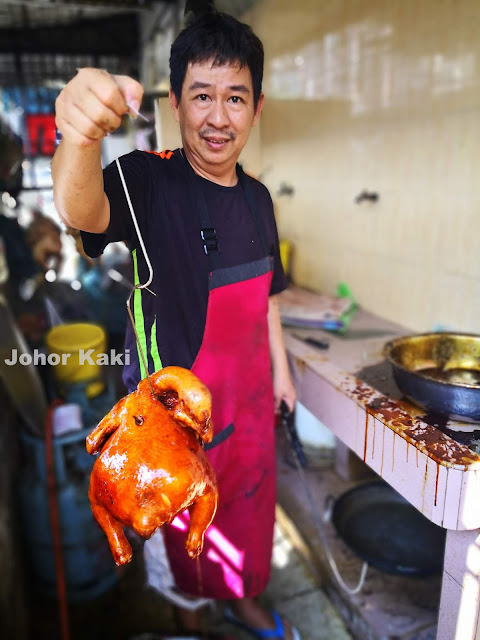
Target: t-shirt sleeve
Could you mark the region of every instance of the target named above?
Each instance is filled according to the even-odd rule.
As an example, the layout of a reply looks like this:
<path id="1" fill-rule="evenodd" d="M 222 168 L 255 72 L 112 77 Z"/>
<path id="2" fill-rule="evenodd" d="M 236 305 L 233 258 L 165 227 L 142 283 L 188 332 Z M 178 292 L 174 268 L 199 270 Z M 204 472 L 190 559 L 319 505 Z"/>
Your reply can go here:
<path id="1" fill-rule="evenodd" d="M 113 162 L 103 170 L 104 184 L 104 189 L 110 204 L 110 223 L 105 233 L 95 234 L 81 231 L 82 240 L 85 252 L 92 258 L 98 257 L 109 243 L 113 242 L 124 241 L 130 246 L 133 235 L 135 231 L 129 207 L 116 162 Z M 142 152 L 135 151 L 118 159 L 119 160 L 136 217 L 139 219 L 145 210 L 145 195 L 148 190 L 148 167 Z"/>
<path id="2" fill-rule="evenodd" d="M 272 281 L 270 291 L 270 295 L 275 295 L 286 289 L 288 285 L 288 283 L 283 267 L 281 260 L 280 253 L 278 233 L 275 224 L 275 232 L 276 238 L 275 238 L 273 254 L 274 262 L 274 269 Z"/>
<path id="3" fill-rule="evenodd" d="M 263 195 L 265 199 L 265 204 L 266 218 L 265 216 L 267 238 L 269 245 L 269 250 L 274 260 L 274 268 L 270 291 L 270 295 L 275 295 L 286 289 L 288 285 L 288 281 L 285 275 L 280 255 L 280 248 L 278 232 L 274 214 L 273 202 L 267 189 L 262 184 L 263 190 Z"/>

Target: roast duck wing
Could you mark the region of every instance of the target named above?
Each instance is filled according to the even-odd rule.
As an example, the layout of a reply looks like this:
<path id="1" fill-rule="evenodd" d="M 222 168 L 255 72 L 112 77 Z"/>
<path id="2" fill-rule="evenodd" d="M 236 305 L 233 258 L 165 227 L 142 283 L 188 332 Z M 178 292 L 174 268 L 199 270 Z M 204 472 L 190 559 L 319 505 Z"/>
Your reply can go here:
<path id="1" fill-rule="evenodd" d="M 142 538 L 148 538 L 161 526 L 172 521 L 176 515 L 188 508 L 190 516 L 185 550 L 192 559 L 202 552 L 204 535 L 215 515 L 218 497 L 215 474 L 203 450 L 203 442 L 211 442 L 213 434 L 211 415 L 211 395 L 206 386 L 189 370 L 173 366 L 162 369 L 150 377 L 153 395 L 147 378 L 141 381 L 135 391 L 120 400 L 89 435 L 86 444 L 89 454 L 99 453 L 90 476 L 89 497 L 94 516 L 106 534 L 116 563 L 121 565 L 131 561 L 132 549 L 123 531 L 123 525 L 133 528 Z"/>

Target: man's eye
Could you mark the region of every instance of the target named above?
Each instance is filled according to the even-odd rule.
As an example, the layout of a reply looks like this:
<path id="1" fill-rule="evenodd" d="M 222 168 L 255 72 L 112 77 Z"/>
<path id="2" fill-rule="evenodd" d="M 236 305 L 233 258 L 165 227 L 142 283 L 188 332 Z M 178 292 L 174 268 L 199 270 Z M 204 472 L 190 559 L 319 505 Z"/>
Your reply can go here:
<path id="1" fill-rule="evenodd" d="M 235 104 L 239 104 L 238 103 L 242 102 L 242 98 L 238 96 L 233 96 L 229 99 Z"/>
<path id="2" fill-rule="evenodd" d="M 201 101 L 206 101 L 208 98 L 209 97 L 205 94 L 201 94 L 197 96 L 197 100 L 198 99 Z"/>

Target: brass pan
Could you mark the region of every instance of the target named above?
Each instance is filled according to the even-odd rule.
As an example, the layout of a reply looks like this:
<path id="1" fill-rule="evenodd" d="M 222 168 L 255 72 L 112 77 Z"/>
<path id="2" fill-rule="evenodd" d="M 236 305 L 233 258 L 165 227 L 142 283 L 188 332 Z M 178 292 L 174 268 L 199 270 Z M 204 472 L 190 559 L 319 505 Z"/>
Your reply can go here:
<path id="1" fill-rule="evenodd" d="M 425 410 L 447 415 L 452 419 L 469 422 L 480 422 L 480 335 L 438 332 L 401 337 L 388 342 L 384 348 L 384 356 L 391 363 L 396 383 L 405 396 Z"/>

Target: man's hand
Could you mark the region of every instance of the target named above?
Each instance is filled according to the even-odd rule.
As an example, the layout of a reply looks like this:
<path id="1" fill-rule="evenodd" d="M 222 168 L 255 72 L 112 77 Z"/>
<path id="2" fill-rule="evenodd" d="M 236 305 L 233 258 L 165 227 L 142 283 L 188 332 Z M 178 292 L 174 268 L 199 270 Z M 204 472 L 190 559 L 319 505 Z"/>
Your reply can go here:
<path id="1" fill-rule="evenodd" d="M 90 68 L 79 69 L 77 74 L 66 86 L 59 95 L 56 101 L 56 125 L 65 140 L 79 147 L 89 147 L 97 145 L 107 134 L 113 132 L 120 126 L 122 117 L 129 111 L 129 105 L 134 109 L 138 110 L 143 96 L 143 88 L 137 81 L 127 76 L 112 75 L 103 70 Z"/>
<path id="2" fill-rule="evenodd" d="M 288 369 L 283 369 L 280 371 L 273 369 L 273 384 L 275 411 L 279 411 L 282 401 L 285 401 L 290 411 L 293 412 L 296 400 L 296 390 L 294 386 Z"/>
<path id="3" fill-rule="evenodd" d="M 291 412 L 294 408 L 296 399 L 296 391 L 291 377 L 284 343 L 277 296 L 269 296 L 268 315 L 269 343 L 272 366 L 273 384 L 275 410 L 278 411 L 282 401 L 285 401 Z"/>

